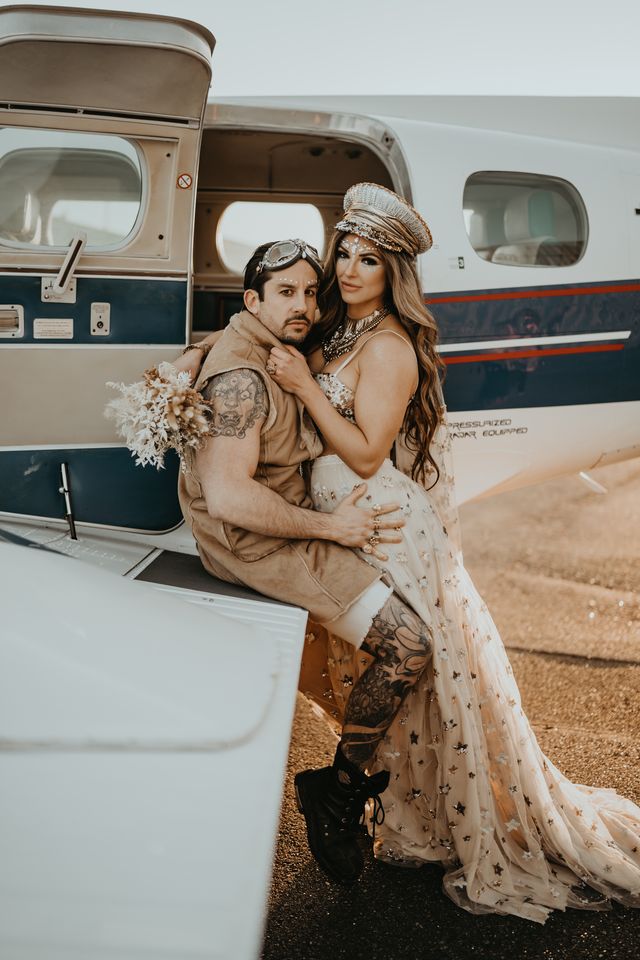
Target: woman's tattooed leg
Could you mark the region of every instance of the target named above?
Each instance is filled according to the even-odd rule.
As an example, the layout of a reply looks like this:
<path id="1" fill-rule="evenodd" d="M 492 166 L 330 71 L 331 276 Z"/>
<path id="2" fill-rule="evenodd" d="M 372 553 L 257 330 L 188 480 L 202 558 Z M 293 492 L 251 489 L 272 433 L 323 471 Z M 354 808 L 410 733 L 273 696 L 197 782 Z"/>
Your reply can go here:
<path id="1" fill-rule="evenodd" d="M 341 741 L 342 751 L 347 758 L 363 770 L 370 762 L 407 693 L 416 682 L 426 666 L 431 650 L 430 630 L 407 605 L 393 594 L 375 619 L 362 647 L 376 658 L 352 689 L 346 709 Z"/>

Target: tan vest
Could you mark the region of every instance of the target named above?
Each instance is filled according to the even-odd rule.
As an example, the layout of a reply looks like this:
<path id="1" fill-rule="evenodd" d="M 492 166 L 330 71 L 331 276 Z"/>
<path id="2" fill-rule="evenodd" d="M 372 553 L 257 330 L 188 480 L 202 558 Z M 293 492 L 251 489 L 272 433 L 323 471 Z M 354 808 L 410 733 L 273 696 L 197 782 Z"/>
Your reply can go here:
<path id="1" fill-rule="evenodd" d="M 212 574 L 228 581 L 245 584 L 267 595 L 308 609 L 313 619 L 323 623 L 339 617 L 381 574 L 349 549 L 328 541 L 318 540 L 291 540 L 255 533 L 209 516 L 196 469 L 188 466 L 179 481 L 179 497 L 185 519 L 190 523 L 205 567 Z M 195 387 L 202 390 L 214 375 L 242 368 L 255 370 L 263 379 L 268 393 L 269 411 L 261 432 L 259 462 L 254 479 L 273 490 L 293 505 L 310 509 L 312 505 L 301 471 L 301 466 L 322 453 L 322 444 L 308 415 L 297 398 L 281 389 L 268 375 L 265 369 L 271 347 L 281 344 L 268 329 L 246 310 L 233 317 L 205 360 Z"/>

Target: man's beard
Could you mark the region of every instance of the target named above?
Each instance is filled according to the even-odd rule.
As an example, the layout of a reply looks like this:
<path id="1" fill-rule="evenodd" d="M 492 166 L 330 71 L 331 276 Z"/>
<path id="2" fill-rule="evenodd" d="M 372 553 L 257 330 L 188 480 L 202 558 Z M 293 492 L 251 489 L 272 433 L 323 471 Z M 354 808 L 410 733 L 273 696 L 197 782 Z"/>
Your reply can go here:
<path id="1" fill-rule="evenodd" d="M 310 327 L 306 332 L 301 335 L 296 337 L 287 335 L 284 335 L 279 338 L 282 344 L 289 345 L 296 347 L 302 344 L 308 335 Z M 307 318 L 305 317 L 295 318 L 301 322 L 308 323 Z"/>

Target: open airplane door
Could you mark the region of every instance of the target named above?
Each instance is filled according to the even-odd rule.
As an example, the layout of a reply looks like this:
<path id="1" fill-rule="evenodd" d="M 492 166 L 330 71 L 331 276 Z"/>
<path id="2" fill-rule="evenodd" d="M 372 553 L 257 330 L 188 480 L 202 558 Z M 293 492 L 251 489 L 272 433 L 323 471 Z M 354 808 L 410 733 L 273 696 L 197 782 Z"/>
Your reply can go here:
<path id="1" fill-rule="evenodd" d="M 59 488 L 69 485 L 74 520 L 103 527 L 161 533 L 182 522 L 176 495 L 177 459 L 168 461 L 166 471 L 138 470 L 102 411 L 113 394 L 105 382 L 138 380 L 146 367 L 176 355 L 185 343 L 189 324 L 195 188 L 203 117 L 210 81 L 214 36 L 195 23 L 154 16 L 45 7 L 11 6 L 0 9 L 0 380 L 4 415 L 0 432 L 0 512 L 7 516 L 63 519 L 69 512 Z"/>

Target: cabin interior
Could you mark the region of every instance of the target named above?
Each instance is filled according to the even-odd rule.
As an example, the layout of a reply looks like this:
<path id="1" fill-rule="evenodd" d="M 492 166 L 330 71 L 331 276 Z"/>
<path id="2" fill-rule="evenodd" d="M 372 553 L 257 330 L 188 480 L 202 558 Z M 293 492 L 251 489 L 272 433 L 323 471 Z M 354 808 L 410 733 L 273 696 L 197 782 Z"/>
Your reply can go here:
<path id="1" fill-rule="evenodd" d="M 315 134 L 257 130 L 208 128 L 204 130 L 199 171 L 194 244 L 194 281 L 192 326 L 195 338 L 222 327 L 242 305 L 242 266 L 258 243 L 285 238 L 297 232 L 280 224 L 287 221 L 301 224 L 299 234 L 322 250 L 342 212 L 342 199 L 347 188 L 355 182 L 372 181 L 394 188 L 391 176 L 381 159 L 368 146 L 340 137 Z M 298 205 L 300 217 L 296 216 L 291 204 Z"/>

